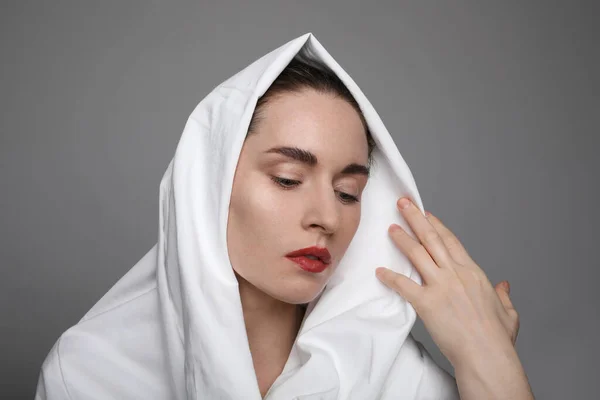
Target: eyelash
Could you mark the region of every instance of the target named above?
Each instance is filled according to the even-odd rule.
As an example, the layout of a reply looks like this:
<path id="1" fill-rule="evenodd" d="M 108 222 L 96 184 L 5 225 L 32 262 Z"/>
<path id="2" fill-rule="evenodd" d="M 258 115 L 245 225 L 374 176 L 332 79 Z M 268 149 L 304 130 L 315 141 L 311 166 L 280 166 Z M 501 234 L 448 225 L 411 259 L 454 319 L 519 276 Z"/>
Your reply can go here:
<path id="1" fill-rule="evenodd" d="M 286 178 L 276 177 L 278 176 L 272 176 L 271 179 L 279 186 L 285 190 L 289 190 L 298 185 L 302 182 Z M 344 197 L 340 197 L 341 201 L 345 204 L 358 203 L 359 199 L 355 196 L 342 192 L 337 192 Z"/>

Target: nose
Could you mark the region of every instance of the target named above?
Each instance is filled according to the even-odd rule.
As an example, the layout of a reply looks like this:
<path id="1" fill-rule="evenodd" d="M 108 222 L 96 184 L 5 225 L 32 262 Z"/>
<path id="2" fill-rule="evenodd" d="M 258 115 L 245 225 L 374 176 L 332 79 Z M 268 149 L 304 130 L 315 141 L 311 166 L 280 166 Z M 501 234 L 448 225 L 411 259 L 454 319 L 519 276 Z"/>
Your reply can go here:
<path id="1" fill-rule="evenodd" d="M 335 193 L 330 185 L 323 185 L 322 187 L 313 189 L 308 193 L 305 202 L 306 206 L 303 221 L 303 225 L 305 229 L 316 229 L 320 230 L 325 234 L 330 235 L 336 232 L 340 223 L 340 203 L 337 199 Z"/>

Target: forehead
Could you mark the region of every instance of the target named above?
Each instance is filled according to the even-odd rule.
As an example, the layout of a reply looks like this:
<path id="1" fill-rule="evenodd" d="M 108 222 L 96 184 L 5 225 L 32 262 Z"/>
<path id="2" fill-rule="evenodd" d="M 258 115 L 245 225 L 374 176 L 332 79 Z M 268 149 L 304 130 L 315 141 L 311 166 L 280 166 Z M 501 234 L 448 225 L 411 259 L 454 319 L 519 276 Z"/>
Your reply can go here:
<path id="1" fill-rule="evenodd" d="M 269 100 L 261 111 L 261 118 L 256 128 L 256 134 L 254 139 L 260 147 L 283 145 L 301 147 L 328 158 L 335 158 L 365 163 L 368 155 L 368 147 L 365 128 L 359 113 L 352 105 L 342 98 L 329 93 L 323 93 L 312 90 L 304 90 L 300 92 L 287 92 L 276 96 Z"/>

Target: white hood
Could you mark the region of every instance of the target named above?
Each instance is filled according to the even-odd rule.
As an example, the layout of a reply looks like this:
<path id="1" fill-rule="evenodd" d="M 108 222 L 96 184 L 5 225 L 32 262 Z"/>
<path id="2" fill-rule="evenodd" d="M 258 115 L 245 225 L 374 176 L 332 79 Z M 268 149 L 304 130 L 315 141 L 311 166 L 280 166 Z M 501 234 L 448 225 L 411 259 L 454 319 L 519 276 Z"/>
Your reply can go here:
<path id="1" fill-rule="evenodd" d="M 417 315 L 410 304 L 379 282 L 374 273 L 377 266 L 387 266 L 421 283 L 418 273 L 390 240 L 386 229 L 394 221 L 409 230 L 394 204 L 400 196 L 409 195 L 424 210 L 413 176 L 377 113 L 357 85 L 310 32 L 293 40 L 259 59 L 217 87 L 199 103 L 187 121 L 175 154 L 160 184 L 160 213 L 158 243 L 78 324 L 63 335 L 45 362 L 38 387 L 38 398 L 53 398 L 50 392 L 65 393 L 72 398 L 110 398 L 236 399 L 261 400 L 247 339 L 237 281 L 228 257 L 226 234 L 229 204 L 235 169 L 256 103 L 290 61 L 300 52 L 319 60 L 335 72 L 348 88 L 360 106 L 376 144 L 371 175 L 361 200 L 362 214 L 358 230 L 341 262 L 321 295 L 310 304 L 296 341 L 283 371 L 265 397 L 270 400 L 311 399 L 457 399 L 455 380 L 431 361 L 429 354 L 409 335 Z M 136 358 L 145 357 L 144 350 L 159 353 L 149 362 L 137 362 Z M 153 393 L 144 394 L 144 383 L 152 379 Z M 108 355 L 112 352 L 118 355 L 118 362 L 129 364 L 123 369 Z M 130 321 L 127 335 L 117 334 Z M 140 314 L 153 321 L 137 322 Z"/>

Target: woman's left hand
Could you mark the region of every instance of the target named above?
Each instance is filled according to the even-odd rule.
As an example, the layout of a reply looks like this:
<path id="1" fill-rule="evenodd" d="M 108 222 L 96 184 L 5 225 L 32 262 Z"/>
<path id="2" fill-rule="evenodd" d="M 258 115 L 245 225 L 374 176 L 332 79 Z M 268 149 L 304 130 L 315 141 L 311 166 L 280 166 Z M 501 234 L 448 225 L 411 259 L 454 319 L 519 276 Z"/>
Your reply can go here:
<path id="1" fill-rule="evenodd" d="M 423 286 L 419 285 L 406 276 L 385 268 L 377 268 L 377 275 L 382 282 L 397 292 L 413 305 L 435 343 L 455 368 L 459 365 L 495 355 L 515 352 L 514 347 L 519 327 L 519 317 L 509 297 L 508 282 L 502 282 L 493 287 L 482 269 L 474 262 L 456 236 L 434 216 L 425 217 L 418 207 L 409 201 L 406 208 L 402 208 L 402 198 L 397 206 L 419 240 L 415 240 L 399 226 L 394 224 L 390 227 L 389 232 L 396 246 L 409 258 L 423 278 Z"/>

